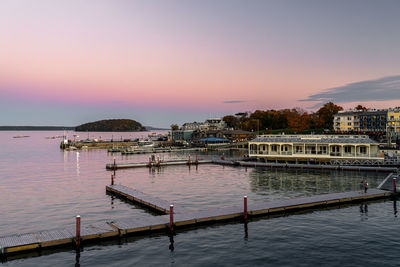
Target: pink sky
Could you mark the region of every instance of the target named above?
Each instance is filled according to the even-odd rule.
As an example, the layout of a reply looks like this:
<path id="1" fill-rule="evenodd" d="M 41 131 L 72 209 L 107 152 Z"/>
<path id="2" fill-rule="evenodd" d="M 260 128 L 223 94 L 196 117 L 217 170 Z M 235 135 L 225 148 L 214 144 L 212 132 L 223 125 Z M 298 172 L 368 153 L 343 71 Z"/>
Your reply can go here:
<path id="1" fill-rule="evenodd" d="M 354 5 L 337 5 L 333 10 L 329 3 L 321 4 L 317 1 L 303 2 L 310 7 L 305 9 L 295 4 L 285 4 L 274 1 L 254 2 L 245 6 L 243 2 L 220 1 L 216 3 L 205 1 L 60 1 L 56 4 L 52 1 L 1 1 L 0 6 L 0 91 L 3 99 L 37 102 L 41 105 L 57 102 L 67 105 L 93 105 L 99 108 L 108 105 L 143 108 L 157 112 L 197 110 L 202 114 L 211 113 L 220 114 L 259 109 L 302 107 L 310 107 L 315 103 L 298 101 L 329 88 L 333 88 L 356 82 L 376 79 L 399 74 L 400 64 L 398 29 L 393 26 L 400 19 L 390 13 L 391 7 L 378 4 L 361 6 L 362 11 L 357 19 L 352 16 L 352 10 L 361 7 Z M 373 107 L 386 107 L 396 105 L 396 101 L 376 101 L 372 99 L 364 102 Z M 372 9 L 379 14 L 373 19 L 367 15 Z M 243 103 L 227 104 L 223 101 L 238 101 Z M 192 120 L 183 116 L 176 121 Z M 351 107 L 356 101 L 342 104 Z M 93 119 L 100 114 L 93 110 Z"/>

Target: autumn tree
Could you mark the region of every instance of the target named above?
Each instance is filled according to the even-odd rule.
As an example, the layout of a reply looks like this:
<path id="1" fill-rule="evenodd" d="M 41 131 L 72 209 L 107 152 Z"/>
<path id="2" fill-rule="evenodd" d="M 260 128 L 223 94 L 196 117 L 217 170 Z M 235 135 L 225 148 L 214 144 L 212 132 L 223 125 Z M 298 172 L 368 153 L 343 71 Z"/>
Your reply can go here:
<path id="1" fill-rule="evenodd" d="M 286 112 L 287 115 L 288 125 L 291 131 L 298 133 L 298 132 L 302 132 L 310 128 L 310 121 L 311 121 L 310 117 L 308 113 L 302 110 L 297 108 Z"/>
<path id="2" fill-rule="evenodd" d="M 356 110 L 360 110 L 365 111 L 368 109 L 366 107 L 359 104 L 360 105 L 357 105 L 354 109 Z"/>
<path id="3" fill-rule="evenodd" d="M 239 125 L 239 120 L 236 116 L 230 115 L 228 115 L 223 117 L 223 121 L 227 124 L 228 127 L 232 128 L 237 129 Z"/>
<path id="4" fill-rule="evenodd" d="M 174 131 L 179 130 L 179 126 L 177 124 L 173 124 L 170 126 L 172 131 Z"/>
<path id="5" fill-rule="evenodd" d="M 317 128 L 329 129 L 333 129 L 333 121 L 334 115 L 338 113 L 338 111 L 344 110 L 343 109 L 343 108 L 331 102 L 329 102 L 325 104 L 315 113 L 318 115 L 320 125 L 316 125 L 319 127 Z"/>

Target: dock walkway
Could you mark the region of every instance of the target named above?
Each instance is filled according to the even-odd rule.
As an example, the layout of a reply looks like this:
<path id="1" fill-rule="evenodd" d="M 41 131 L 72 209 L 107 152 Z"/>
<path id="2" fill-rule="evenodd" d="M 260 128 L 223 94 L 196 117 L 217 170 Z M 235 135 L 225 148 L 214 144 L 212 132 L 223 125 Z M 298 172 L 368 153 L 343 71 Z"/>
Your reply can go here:
<path id="1" fill-rule="evenodd" d="M 170 229 L 170 223 L 169 202 L 148 195 L 133 189 L 120 185 L 106 186 L 107 192 L 111 192 L 120 197 L 126 198 L 157 210 L 167 215 L 141 218 L 135 217 L 101 222 L 87 225 L 83 222 L 80 236 L 82 241 L 99 240 L 105 238 L 119 237 L 131 234 L 143 234 L 154 231 L 158 231 Z M 329 206 L 338 206 L 368 200 L 391 197 L 394 193 L 377 189 L 371 189 L 366 193 L 360 193 L 356 191 L 320 195 L 267 202 L 253 203 L 249 203 L 247 210 L 248 217 L 283 213 L 288 214 L 296 211 L 313 208 L 321 208 Z M 1 256 L 5 257 L 9 254 L 20 253 L 43 248 L 50 248 L 65 245 L 73 246 L 75 239 L 75 234 L 74 227 L 64 229 L 12 235 L 0 237 L 0 248 Z M 206 223 L 215 223 L 220 221 L 235 220 L 243 218 L 245 213 L 243 206 L 225 207 L 189 212 L 176 206 L 173 224 L 174 227 L 193 226 Z"/>
<path id="2" fill-rule="evenodd" d="M 154 166 L 154 167 L 161 166 L 185 165 L 210 164 L 214 162 L 211 160 L 199 160 L 195 161 L 183 160 L 175 160 L 173 161 L 157 161 L 137 163 L 114 164 L 106 164 L 106 169 L 109 170 L 113 170 L 129 168 L 136 168 Z"/>

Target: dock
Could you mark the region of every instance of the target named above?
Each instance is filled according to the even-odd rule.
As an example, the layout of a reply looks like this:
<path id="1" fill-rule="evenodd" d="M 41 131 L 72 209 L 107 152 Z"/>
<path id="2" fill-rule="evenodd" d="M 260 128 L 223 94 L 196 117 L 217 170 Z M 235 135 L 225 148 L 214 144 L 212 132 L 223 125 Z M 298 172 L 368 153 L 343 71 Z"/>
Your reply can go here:
<path id="1" fill-rule="evenodd" d="M 170 210 L 171 203 L 165 200 L 163 200 L 157 197 L 152 196 L 131 188 L 121 185 L 110 185 L 106 187 L 106 192 L 110 194 L 114 195 L 120 198 L 126 199 L 130 201 L 141 205 L 147 208 L 152 209 L 159 212 L 163 214 L 169 214 Z M 182 213 L 186 211 L 182 206 L 174 205 L 174 213 Z"/>
<path id="2" fill-rule="evenodd" d="M 109 170 L 113 170 L 130 168 L 151 167 L 171 166 L 176 165 L 191 165 L 206 164 L 210 164 L 214 162 L 211 160 L 197 160 L 192 161 L 188 160 L 175 160 L 173 161 L 153 161 L 138 163 L 113 164 L 106 164 L 106 169 Z"/>
<path id="3" fill-rule="evenodd" d="M 292 214 L 298 211 L 309 209 L 352 204 L 370 200 L 393 197 L 395 193 L 378 189 L 371 189 L 366 193 L 360 193 L 356 191 L 328 194 L 274 201 L 263 203 L 250 203 L 248 206 L 246 197 L 243 206 L 225 207 L 195 211 L 187 211 L 177 205 L 173 213 L 169 215 L 169 202 L 121 185 L 106 186 L 106 191 L 119 197 L 127 199 L 149 208 L 157 210 L 164 215 L 142 218 L 135 217 L 102 222 L 86 225 L 83 220 L 79 235 L 76 226 L 64 229 L 12 235 L 0 237 L 0 256 L 5 259 L 10 255 L 17 253 L 23 253 L 64 246 L 76 247 L 77 235 L 82 243 L 93 242 L 107 238 L 118 238 L 134 234 L 144 235 L 156 231 L 164 231 L 168 232 L 172 229 L 183 227 L 193 227 L 204 224 L 217 223 L 223 221 L 241 220 L 253 217 L 277 214 Z"/>
<path id="4" fill-rule="evenodd" d="M 188 160 L 162 161 L 153 161 L 137 163 L 106 164 L 106 170 L 113 170 L 131 168 L 152 167 L 156 167 L 178 165 L 183 165 L 212 164 L 225 165 L 247 167 L 262 168 L 266 168 L 297 169 L 308 170 L 306 169 L 325 170 L 352 171 L 382 172 L 390 173 L 397 172 L 397 167 L 377 166 L 359 166 L 319 164 L 284 163 L 264 162 L 236 160 L 230 159 L 196 160 L 192 161 Z"/>

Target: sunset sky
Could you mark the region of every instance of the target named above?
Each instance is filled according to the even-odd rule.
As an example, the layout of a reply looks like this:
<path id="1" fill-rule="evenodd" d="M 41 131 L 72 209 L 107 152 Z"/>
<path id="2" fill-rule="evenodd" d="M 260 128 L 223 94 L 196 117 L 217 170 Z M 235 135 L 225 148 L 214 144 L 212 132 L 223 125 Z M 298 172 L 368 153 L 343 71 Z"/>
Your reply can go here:
<path id="1" fill-rule="evenodd" d="M 346 108 L 361 104 L 375 108 L 400 106 L 400 1 L 306 0 L 245 1 L 227 0 L 136 1 L 132 0 L 70 0 L 66 1 L 44 0 L 1 0 L 0 8 L 0 125 L 53 125 L 74 126 L 90 121 L 115 118 L 130 118 L 149 126 L 168 127 L 173 123 L 179 124 L 246 111 L 300 107 L 312 111 L 325 102 L 332 101 Z"/>

